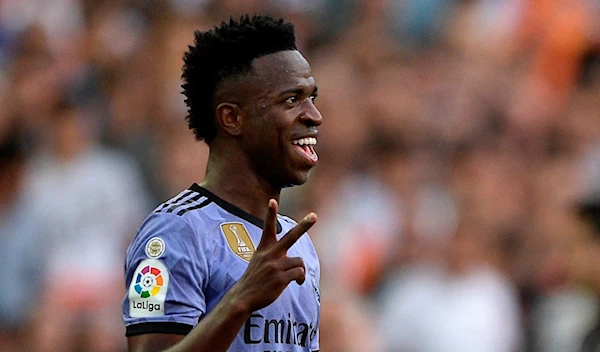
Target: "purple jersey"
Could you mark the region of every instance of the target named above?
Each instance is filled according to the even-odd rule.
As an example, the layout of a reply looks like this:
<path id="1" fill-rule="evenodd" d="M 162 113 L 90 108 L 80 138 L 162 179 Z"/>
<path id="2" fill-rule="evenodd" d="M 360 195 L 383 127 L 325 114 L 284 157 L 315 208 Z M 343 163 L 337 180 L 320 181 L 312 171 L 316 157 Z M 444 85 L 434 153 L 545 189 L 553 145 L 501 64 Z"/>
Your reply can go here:
<path id="1" fill-rule="evenodd" d="M 242 276 L 261 238 L 264 221 L 219 198 L 195 183 L 187 190 L 159 206 L 147 217 L 127 250 L 125 268 L 126 286 L 128 290 L 122 305 L 127 336 L 149 333 L 165 333 L 186 334 L 207 314 L 214 308 L 224 295 Z M 253 313 L 240 330 L 228 351 L 290 352 L 319 350 L 320 293 L 319 288 L 320 269 L 317 255 L 309 236 L 305 234 L 288 251 L 289 256 L 302 258 L 306 268 L 306 280 L 302 285 L 292 282 L 272 304 Z M 278 239 L 295 226 L 296 222 L 284 216 L 278 215 Z"/>

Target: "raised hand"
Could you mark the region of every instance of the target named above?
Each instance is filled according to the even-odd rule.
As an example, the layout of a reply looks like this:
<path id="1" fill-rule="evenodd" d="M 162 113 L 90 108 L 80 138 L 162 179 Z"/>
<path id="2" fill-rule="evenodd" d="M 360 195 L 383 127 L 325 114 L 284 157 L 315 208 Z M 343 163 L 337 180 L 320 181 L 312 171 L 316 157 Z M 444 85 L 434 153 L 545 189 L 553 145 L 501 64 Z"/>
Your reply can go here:
<path id="1" fill-rule="evenodd" d="M 315 213 L 310 213 L 278 241 L 276 236 L 278 205 L 277 200 L 271 199 L 269 203 L 268 213 L 266 218 L 261 240 L 250 262 L 246 271 L 236 286 L 236 294 L 248 300 L 249 308 L 253 311 L 264 307 L 274 302 L 291 281 L 296 281 L 299 285 L 305 281 L 305 269 L 303 261 L 300 257 L 287 257 L 287 250 L 305 233 L 315 224 L 317 217 Z"/>

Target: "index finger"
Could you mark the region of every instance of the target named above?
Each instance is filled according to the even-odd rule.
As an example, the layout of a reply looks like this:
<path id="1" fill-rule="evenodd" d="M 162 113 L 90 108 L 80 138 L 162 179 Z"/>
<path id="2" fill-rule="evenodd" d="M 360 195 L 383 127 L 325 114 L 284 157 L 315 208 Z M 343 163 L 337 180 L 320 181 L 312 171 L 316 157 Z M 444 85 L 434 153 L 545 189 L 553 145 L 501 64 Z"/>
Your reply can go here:
<path id="1" fill-rule="evenodd" d="M 259 243 L 258 248 L 261 248 L 268 244 L 276 242 L 277 222 L 278 204 L 275 199 L 270 199 L 268 206 L 268 212 L 266 217 L 260 242 Z"/>
<path id="2" fill-rule="evenodd" d="M 284 236 L 281 238 L 277 244 L 277 246 L 287 251 L 292 245 L 296 243 L 299 238 L 305 233 L 316 223 L 317 219 L 317 215 L 314 213 L 310 213 L 303 219 Z"/>

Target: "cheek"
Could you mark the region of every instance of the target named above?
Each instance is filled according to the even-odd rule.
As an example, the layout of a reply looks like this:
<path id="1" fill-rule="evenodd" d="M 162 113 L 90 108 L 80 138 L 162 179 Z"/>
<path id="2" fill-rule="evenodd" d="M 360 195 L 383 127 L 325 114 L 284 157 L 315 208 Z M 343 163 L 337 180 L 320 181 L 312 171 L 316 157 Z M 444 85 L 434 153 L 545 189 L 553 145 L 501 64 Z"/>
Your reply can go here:
<path id="1" fill-rule="evenodd" d="M 260 137 L 258 138 L 258 143 L 262 144 L 266 148 L 270 149 L 271 154 L 281 153 L 285 147 L 287 142 L 286 133 L 285 129 L 273 123 L 262 126 L 260 132 L 256 134 Z"/>
<path id="2" fill-rule="evenodd" d="M 249 127 L 249 133 L 251 133 L 254 147 L 257 151 L 260 150 L 261 154 L 276 158 L 281 157 L 285 154 L 289 143 L 290 128 L 293 123 L 292 111 L 271 111 L 257 118 Z"/>
<path id="3" fill-rule="evenodd" d="M 282 145 L 283 143 L 279 134 L 272 127 L 274 126 L 257 125 L 255 130 L 252 133 L 251 141 L 247 147 L 250 153 L 254 155 L 255 158 L 263 159 L 267 162 L 271 162 L 275 159 L 279 159 L 282 152 Z"/>

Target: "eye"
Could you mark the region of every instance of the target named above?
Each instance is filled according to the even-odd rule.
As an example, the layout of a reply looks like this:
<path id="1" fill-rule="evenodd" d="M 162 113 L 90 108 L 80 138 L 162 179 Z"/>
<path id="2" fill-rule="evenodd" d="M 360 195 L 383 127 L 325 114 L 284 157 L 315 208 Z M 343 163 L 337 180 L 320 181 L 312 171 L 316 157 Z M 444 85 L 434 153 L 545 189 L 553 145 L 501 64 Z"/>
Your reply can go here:
<path id="1" fill-rule="evenodd" d="M 311 97 L 310 98 L 313 103 L 315 102 L 317 98 L 317 94 L 313 94 L 309 96 Z"/>
<path id="2" fill-rule="evenodd" d="M 294 104 L 298 102 L 298 97 L 296 96 L 292 96 L 288 98 L 284 101 L 288 104 Z"/>

